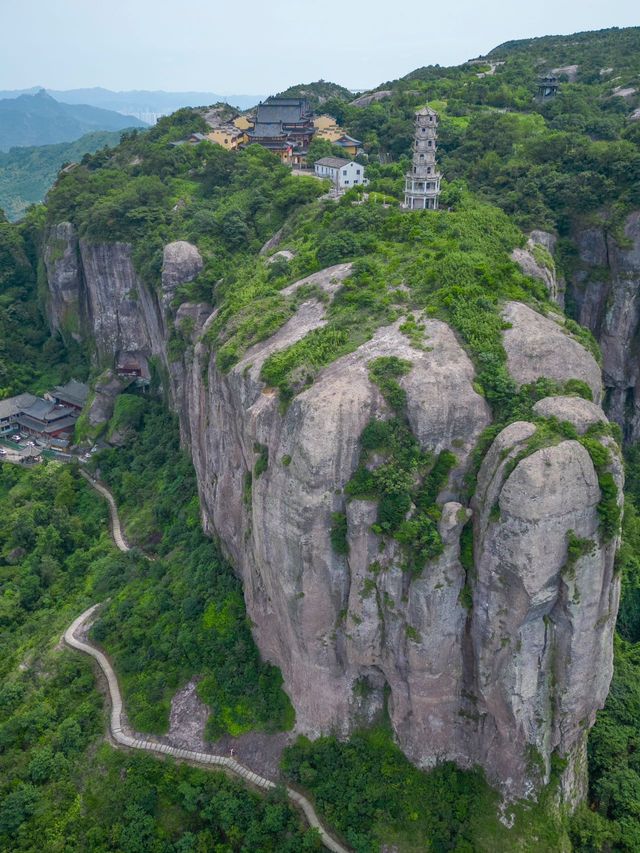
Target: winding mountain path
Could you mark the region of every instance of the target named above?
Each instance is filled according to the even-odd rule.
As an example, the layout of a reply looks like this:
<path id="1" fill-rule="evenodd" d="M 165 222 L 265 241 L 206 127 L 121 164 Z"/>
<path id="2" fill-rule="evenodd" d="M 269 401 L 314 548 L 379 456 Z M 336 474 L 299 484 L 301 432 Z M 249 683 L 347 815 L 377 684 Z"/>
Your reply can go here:
<path id="1" fill-rule="evenodd" d="M 115 543 L 119 550 L 123 552 L 127 552 L 131 549 L 124 537 L 115 500 L 110 491 L 91 477 L 86 471 L 82 470 L 80 472 L 84 478 L 100 495 L 106 499 L 109 506 L 110 514 L 111 531 Z"/>
<path id="2" fill-rule="evenodd" d="M 213 766 L 220 767 L 259 788 L 269 790 L 277 787 L 274 782 L 259 775 L 230 757 L 177 748 L 166 744 L 147 740 L 144 735 L 134 733 L 130 735 L 125 732 L 122 719 L 123 701 L 115 671 L 105 655 L 86 640 L 77 635 L 86 635 L 91 618 L 99 607 L 99 603 L 92 606 L 78 616 L 65 632 L 64 641 L 70 647 L 91 656 L 95 660 L 106 677 L 111 704 L 109 727 L 112 740 L 116 746 L 172 756 L 177 759 L 209 768 Z M 310 826 L 317 830 L 325 847 L 334 853 L 349 853 L 349 849 L 336 841 L 323 827 L 311 802 L 303 795 L 287 785 L 285 789 L 289 798 L 304 814 Z M 85 478 L 109 503 L 113 538 L 118 548 L 124 552 L 131 550 L 124 538 L 115 501 L 109 490 L 92 479 L 86 472 L 81 472 Z"/>

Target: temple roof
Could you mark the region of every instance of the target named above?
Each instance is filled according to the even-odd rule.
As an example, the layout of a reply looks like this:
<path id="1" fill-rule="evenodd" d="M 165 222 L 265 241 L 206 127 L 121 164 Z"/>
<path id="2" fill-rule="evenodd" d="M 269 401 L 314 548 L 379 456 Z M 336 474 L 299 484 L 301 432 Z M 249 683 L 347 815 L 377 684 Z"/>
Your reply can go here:
<path id="1" fill-rule="evenodd" d="M 35 418 L 26 413 L 18 415 L 17 421 L 19 425 L 31 430 L 48 434 L 62 430 L 71 431 L 76 424 L 77 418 L 73 416 L 69 416 L 55 421 L 44 423 L 39 418 Z"/>
<path id="2" fill-rule="evenodd" d="M 266 138 L 273 137 L 275 138 L 287 136 L 287 131 L 283 130 L 281 122 L 279 121 L 271 122 L 273 121 L 265 122 L 257 122 L 254 127 L 246 133 L 251 137 Z"/>
<path id="3" fill-rule="evenodd" d="M 89 387 L 84 383 L 71 379 L 64 385 L 55 387 L 53 391 L 53 395 L 80 407 L 84 406 L 88 397 L 89 391 Z"/>
<path id="4" fill-rule="evenodd" d="M 436 111 L 431 108 L 427 106 L 425 106 L 425 107 L 417 111 L 416 112 L 416 116 L 425 115 L 432 115 L 436 116 L 438 115 Z"/>
<path id="5" fill-rule="evenodd" d="M 281 122 L 285 124 L 294 124 L 312 120 L 308 110 L 305 99 L 274 99 L 268 100 L 258 105 L 256 119 L 256 124 L 267 123 Z"/>
<path id="6" fill-rule="evenodd" d="M 0 400 L 0 419 L 5 419 L 16 415 L 23 410 L 33 405 L 36 401 L 36 397 L 28 393 L 24 393 L 4 400 Z"/>
<path id="7" fill-rule="evenodd" d="M 40 421 L 48 420 L 50 415 L 55 408 L 55 403 L 39 398 L 37 398 L 30 406 L 23 409 L 22 413 Z"/>

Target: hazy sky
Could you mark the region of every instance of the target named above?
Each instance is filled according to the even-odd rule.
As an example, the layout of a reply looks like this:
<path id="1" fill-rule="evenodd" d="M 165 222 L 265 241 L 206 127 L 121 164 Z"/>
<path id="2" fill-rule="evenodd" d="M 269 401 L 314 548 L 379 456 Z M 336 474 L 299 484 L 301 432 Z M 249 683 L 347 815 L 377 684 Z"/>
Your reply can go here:
<path id="1" fill-rule="evenodd" d="M 426 0 L 372 0 L 356 3 L 339 0 L 129 0 L 0 0 L 0 89 L 23 88 L 38 85 L 61 89 L 100 85 L 112 89 L 152 89 L 214 91 L 223 94 L 260 94 L 280 90 L 291 84 L 325 78 L 352 88 L 373 86 L 427 64 L 452 65 L 478 55 L 507 40 L 548 34 L 640 24 L 638 0 L 607 0 L 604 4 L 579 0 L 449 0 L 445 3 Z"/>

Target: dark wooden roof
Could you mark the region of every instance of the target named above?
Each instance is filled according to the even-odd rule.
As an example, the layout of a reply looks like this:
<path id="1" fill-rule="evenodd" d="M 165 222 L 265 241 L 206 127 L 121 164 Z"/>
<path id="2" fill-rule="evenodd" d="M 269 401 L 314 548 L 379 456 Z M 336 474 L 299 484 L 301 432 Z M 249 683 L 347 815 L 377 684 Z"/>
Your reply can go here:
<path id="1" fill-rule="evenodd" d="M 286 99 L 270 98 L 257 106 L 256 124 L 280 122 L 284 124 L 300 124 L 312 120 L 306 99 L 302 98 L 294 99 Z"/>
<path id="2" fill-rule="evenodd" d="M 281 138 L 287 136 L 287 132 L 282 128 L 282 124 L 279 122 L 257 122 L 255 126 L 246 133 L 251 137 L 264 138 Z"/>
<path id="3" fill-rule="evenodd" d="M 87 385 L 71 378 L 64 386 L 55 386 L 52 396 L 71 403 L 80 407 L 84 406 L 89 394 L 89 389 Z"/>

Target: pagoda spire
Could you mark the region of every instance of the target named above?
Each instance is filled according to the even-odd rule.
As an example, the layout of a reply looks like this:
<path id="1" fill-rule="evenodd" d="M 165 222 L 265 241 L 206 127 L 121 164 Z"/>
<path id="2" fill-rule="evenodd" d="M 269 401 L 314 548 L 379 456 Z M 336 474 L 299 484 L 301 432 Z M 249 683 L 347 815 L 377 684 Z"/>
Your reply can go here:
<path id="1" fill-rule="evenodd" d="M 409 210 L 438 209 L 439 203 L 441 174 L 438 170 L 436 160 L 438 114 L 428 106 L 416 112 L 412 162 L 411 170 L 406 174 L 404 208 Z"/>

